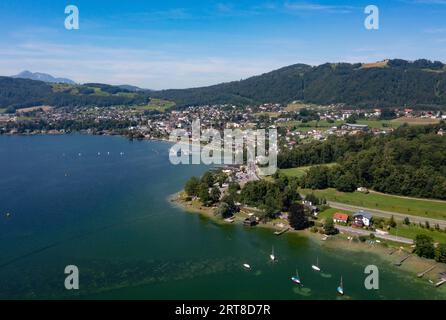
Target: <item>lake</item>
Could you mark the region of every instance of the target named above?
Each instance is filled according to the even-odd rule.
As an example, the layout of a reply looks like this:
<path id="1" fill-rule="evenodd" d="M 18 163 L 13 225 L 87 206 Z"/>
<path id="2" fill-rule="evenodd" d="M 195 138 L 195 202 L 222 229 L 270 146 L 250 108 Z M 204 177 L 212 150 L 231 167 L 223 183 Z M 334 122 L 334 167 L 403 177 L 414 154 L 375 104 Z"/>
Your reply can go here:
<path id="1" fill-rule="evenodd" d="M 269 229 L 247 229 L 239 225 L 220 225 L 197 214 L 188 213 L 170 203 L 169 196 L 179 191 L 190 176 L 203 174 L 208 168 L 200 165 L 178 166 L 171 165 L 168 159 L 169 143 L 153 141 L 130 141 L 121 137 L 77 135 L 60 136 L 0 136 L 0 299 L 340 299 L 335 292 L 342 275 L 346 296 L 341 299 L 445 299 L 444 292 L 434 288 L 425 280 L 416 279 L 413 275 L 401 272 L 389 263 L 368 252 L 359 253 L 325 248 L 309 238 L 290 233 L 277 237 Z M 380 272 L 380 290 L 366 290 L 364 286 L 364 268 L 371 264 L 378 265 Z M 76 265 L 80 272 L 80 291 L 67 291 L 64 286 L 65 277 L 64 270 L 67 265 Z M 305 287 L 300 289 L 289 280 L 297 268 Z M 268 262 L 272 244 L 278 257 L 278 263 Z M 315 273 L 310 267 L 318 257 L 322 273 Z M 242 263 L 250 263 L 252 271 L 242 270 Z"/>

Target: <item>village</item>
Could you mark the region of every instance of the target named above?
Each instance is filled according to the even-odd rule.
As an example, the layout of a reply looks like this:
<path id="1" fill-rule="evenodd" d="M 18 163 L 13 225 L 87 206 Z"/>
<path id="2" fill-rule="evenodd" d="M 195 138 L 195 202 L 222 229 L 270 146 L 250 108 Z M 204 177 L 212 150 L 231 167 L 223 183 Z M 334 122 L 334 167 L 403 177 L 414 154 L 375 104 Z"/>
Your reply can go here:
<path id="1" fill-rule="evenodd" d="M 316 140 L 322 141 L 333 135 L 337 136 L 354 135 L 363 132 L 370 132 L 377 135 L 390 133 L 396 128 L 406 123 L 410 125 L 423 124 L 434 124 L 446 119 L 446 115 L 439 111 L 419 111 L 408 108 L 397 108 L 384 112 L 380 109 L 352 109 L 341 105 L 319 106 L 311 105 L 287 106 L 272 103 L 253 106 L 217 105 L 208 105 L 169 109 L 162 111 L 136 107 L 54 108 L 50 106 L 42 106 L 19 109 L 13 114 L 0 113 L 0 134 L 12 135 L 17 134 L 65 134 L 75 132 L 104 135 L 122 135 L 138 139 L 168 139 L 170 132 L 175 129 L 184 129 L 190 134 L 193 120 L 200 119 L 202 129 L 213 128 L 222 132 L 226 129 L 278 129 L 280 147 L 292 149 L 294 145 Z M 445 134 L 439 131 L 439 135 Z"/>

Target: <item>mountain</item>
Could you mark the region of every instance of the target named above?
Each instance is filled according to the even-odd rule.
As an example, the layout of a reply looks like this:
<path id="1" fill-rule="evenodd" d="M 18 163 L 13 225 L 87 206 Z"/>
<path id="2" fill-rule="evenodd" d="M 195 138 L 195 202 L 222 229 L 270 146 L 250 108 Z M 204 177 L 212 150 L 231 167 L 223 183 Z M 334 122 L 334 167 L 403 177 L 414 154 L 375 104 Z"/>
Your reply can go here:
<path id="1" fill-rule="evenodd" d="M 51 83 L 60 83 L 71 84 L 75 84 L 75 82 L 69 79 L 63 78 L 56 78 L 50 75 L 45 73 L 41 73 L 37 72 L 35 73 L 28 71 L 24 71 L 20 73 L 17 75 L 11 77 L 16 78 L 18 78 L 34 80 L 46 82 Z"/>
<path id="2" fill-rule="evenodd" d="M 421 109 L 428 108 L 442 109 L 446 108 L 446 66 L 440 62 L 422 59 L 411 62 L 397 59 L 368 64 L 328 63 L 317 66 L 311 66 L 303 64 L 293 65 L 243 80 L 205 87 L 179 90 L 164 90 L 150 93 L 152 97 L 160 98 L 175 101 L 178 106 L 200 105 L 207 104 L 249 104 L 275 102 L 288 103 L 296 100 L 324 105 L 342 103 L 352 107 L 374 108 L 379 107 L 386 108 L 408 106 Z"/>

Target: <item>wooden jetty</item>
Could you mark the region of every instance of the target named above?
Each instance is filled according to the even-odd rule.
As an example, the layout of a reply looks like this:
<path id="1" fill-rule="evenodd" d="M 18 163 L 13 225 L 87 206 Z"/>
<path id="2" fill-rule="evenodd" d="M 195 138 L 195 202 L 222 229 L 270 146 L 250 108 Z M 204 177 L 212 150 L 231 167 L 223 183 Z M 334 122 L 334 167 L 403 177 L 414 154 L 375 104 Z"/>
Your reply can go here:
<path id="1" fill-rule="evenodd" d="M 437 265 L 435 264 L 431 266 L 427 269 L 422 272 L 418 273 L 417 276 L 418 278 L 422 278 L 425 274 L 433 270 Z"/>
<path id="2" fill-rule="evenodd" d="M 439 287 L 440 286 L 446 282 L 446 278 L 444 279 L 443 279 L 435 284 L 435 287 Z"/>
<path id="3" fill-rule="evenodd" d="M 412 254 L 409 254 L 400 260 L 394 263 L 395 266 L 401 266 L 403 262 L 409 258 Z"/>
<path id="4" fill-rule="evenodd" d="M 289 231 L 290 228 L 288 227 L 284 229 L 279 231 L 274 232 L 274 235 L 279 236 L 283 234 L 288 231 Z"/>

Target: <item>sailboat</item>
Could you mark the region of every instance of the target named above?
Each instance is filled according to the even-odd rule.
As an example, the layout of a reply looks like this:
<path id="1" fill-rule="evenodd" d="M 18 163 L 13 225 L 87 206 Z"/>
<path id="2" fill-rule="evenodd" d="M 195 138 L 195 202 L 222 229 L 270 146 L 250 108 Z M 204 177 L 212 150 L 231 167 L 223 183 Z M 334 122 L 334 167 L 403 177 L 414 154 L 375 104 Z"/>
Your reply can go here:
<path id="1" fill-rule="evenodd" d="M 296 270 L 296 275 L 291 277 L 291 280 L 295 283 L 299 285 L 302 285 L 301 282 L 298 272 L 297 268 Z"/>
<path id="2" fill-rule="evenodd" d="M 317 261 L 316 265 L 312 265 L 312 269 L 318 272 L 322 271 L 321 270 L 319 266 L 319 262 L 317 257 Z"/>
<path id="3" fill-rule="evenodd" d="M 338 294 L 343 295 L 344 295 L 343 280 L 341 276 L 341 279 L 340 284 L 337 288 L 337 290 Z"/>
<path id="4" fill-rule="evenodd" d="M 251 270 L 251 266 L 249 264 L 245 263 L 244 265 L 243 263 L 243 267 L 247 270 Z"/>
<path id="5" fill-rule="evenodd" d="M 274 245 L 272 248 L 272 253 L 270 254 L 270 258 L 272 262 L 275 262 L 276 261 L 276 257 L 274 253 Z"/>

